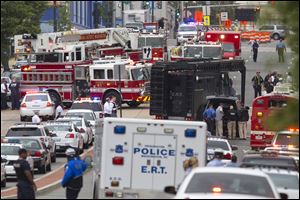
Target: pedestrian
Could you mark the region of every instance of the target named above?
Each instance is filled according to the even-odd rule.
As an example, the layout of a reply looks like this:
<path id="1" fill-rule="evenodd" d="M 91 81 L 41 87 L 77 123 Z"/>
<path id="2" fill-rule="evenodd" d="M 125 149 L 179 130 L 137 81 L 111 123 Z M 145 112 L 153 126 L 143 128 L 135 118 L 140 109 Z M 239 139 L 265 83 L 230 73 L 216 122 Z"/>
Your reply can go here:
<path id="1" fill-rule="evenodd" d="M 68 162 L 65 166 L 65 171 L 63 179 L 61 183 L 62 187 L 66 187 L 66 198 L 69 199 L 77 199 L 79 193 L 83 185 L 83 174 L 86 169 L 87 169 L 87 165 L 84 161 L 80 159 L 76 152 L 73 148 L 69 148 L 66 150 L 66 154 Z"/>
<path id="2" fill-rule="evenodd" d="M 212 160 L 208 162 L 207 167 L 220 167 L 224 166 L 224 162 L 223 164 L 222 160 L 224 156 L 224 153 L 222 149 L 216 149 L 214 153 L 214 158 Z"/>
<path id="3" fill-rule="evenodd" d="M 256 39 L 255 39 L 252 45 L 253 57 L 253 61 L 256 62 L 257 60 L 258 51 L 259 45 Z"/>
<path id="4" fill-rule="evenodd" d="M 203 116 L 204 120 L 207 124 L 208 130 L 211 134 L 211 135 L 215 135 L 214 132 L 213 128 L 214 124 L 214 120 L 216 116 L 216 113 L 214 109 L 213 110 L 213 106 L 211 103 L 208 108 L 204 111 Z"/>
<path id="5" fill-rule="evenodd" d="M 264 83 L 267 83 L 270 77 L 272 76 L 273 72 L 272 71 L 268 71 L 270 72 L 265 76 L 264 81 Z"/>
<path id="6" fill-rule="evenodd" d="M 11 91 L 11 96 L 12 110 L 19 110 L 20 108 L 20 92 L 19 87 L 20 89 L 20 83 L 16 81 L 16 78 L 14 77 L 10 85 L 9 84 L 9 88 Z"/>
<path id="7" fill-rule="evenodd" d="M 280 81 L 278 77 L 278 73 L 275 71 L 274 71 L 271 76 L 272 80 L 273 86 L 276 86 L 279 81 Z"/>
<path id="8" fill-rule="evenodd" d="M 247 123 L 249 119 L 249 111 L 248 113 L 249 108 L 248 107 L 244 107 L 243 103 L 241 107 L 238 111 L 238 121 L 239 131 L 239 135 L 240 139 L 246 140 L 247 130 Z"/>
<path id="9" fill-rule="evenodd" d="M 159 21 L 158 22 L 159 27 L 160 29 L 164 29 L 164 19 L 165 21 L 164 17 L 161 17 Z"/>
<path id="10" fill-rule="evenodd" d="M 222 103 L 217 107 L 216 111 L 216 115 L 215 119 L 216 125 L 216 136 L 222 137 L 223 135 L 223 118 L 224 114 L 223 109 L 223 105 Z"/>
<path id="11" fill-rule="evenodd" d="M 233 155 L 231 159 L 231 162 L 228 163 L 224 166 L 227 167 L 239 167 L 239 164 L 237 162 L 237 156 L 235 155 Z"/>
<path id="12" fill-rule="evenodd" d="M 113 117 L 117 117 L 117 109 L 116 98 L 114 95 L 111 100 L 112 106 L 113 104 L 112 110 L 112 112 L 111 116 Z"/>
<path id="13" fill-rule="evenodd" d="M 104 117 L 111 117 L 112 115 L 113 106 L 110 100 L 110 98 L 106 98 L 106 101 L 104 105 Z"/>
<path id="14" fill-rule="evenodd" d="M 236 125 L 237 117 L 237 113 L 233 106 L 231 105 L 229 110 L 228 113 L 228 120 L 227 124 L 228 132 L 228 138 L 231 139 L 236 139 Z"/>
<path id="15" fill-rule="evenodd" d="M 270 77 L 268 81 L 269 82 L 266 82 L 264 86 L 267 94 L 271 93 L 272 91 L 273 93 L 274 85 L 272 81 L 272 77 Z"/>
<path id="16" fill-rule="evenodd" d="M 286 52 L 286 48 L 285 44 L 281 38 L 280 40 L 276 45 L 276 50 L 278 53 L 279 59 L 279 63 L 282 62 L 284 62 L 284 52 Z"/>
<path id="17" fill-rule="evenodd" d="M 257 71 L 255 76 L 252 79 L 252 83 L 254 90 L 255 95 L 254 95 L 256 99 L 257 96 L 261 96 L 262 86 L 263 82 L 263 78 L 260 75 L 260 73 L 261 72 Z"/>
<path id="18" fill-rule="evenodd" d="M 4 79 L 1 79 L 1 110 L 4 110 L 9 108 L 7 104 L 7 94 L 9 91 L 7 84 L 6 79 L 2 78 Z"/>
<path id="19" fill-rule="evenodd" d="M 56 119 L 57 119 L 63 116 L 64 114 L 63 107 L 61 103 L 56 107 Z"/>
<path id="20" fill-rule="evenodd" d="M 22 148 L 18 150 L 19 158 L 13 165 L 16 173 L 17 179 L 17 199 L 35 199 L 35 193 L 37 189 L 37 187 L 34 181 L 33 182 L 33 178 L 30 166 L 27 160 L 27 150 Z"/>
<path id="21" fill-rule="evenodd" d="M 41 121 L 41 119 L 40 119 L 38 111 L 36 111 L 35 110 L 34 115 L 32 118 L 32 123 L 37 123 L 38 125 Z"/>

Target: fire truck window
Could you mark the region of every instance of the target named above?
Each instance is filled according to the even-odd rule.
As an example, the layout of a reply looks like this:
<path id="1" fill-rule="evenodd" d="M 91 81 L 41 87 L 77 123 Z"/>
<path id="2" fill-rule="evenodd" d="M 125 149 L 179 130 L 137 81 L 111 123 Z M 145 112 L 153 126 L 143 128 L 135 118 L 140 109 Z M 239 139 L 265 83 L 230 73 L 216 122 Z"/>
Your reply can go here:
<path id="1" fill-rule="evenodd" d="M 161 37 L 156 38 L 154 37 L 150 37 L 146 38 L 146 46 L 157 47 L 162 47 L 163 45 L 163 38 Z"/>
<path id="2" fill-rule="evenodd" d="M 43 46 L 43 39 L 41 39 L 41 46 Z"/>
<path id="3" fill-rule="evenodd" d="M 76 48 L 76 61 L 81 60 L 81 48 Z"/>
<path id="4" fill-rule="evenodd" d="M 145 46 L 145 38 L 141 37 L 139 38 L 138 39 L 138 48 L 141 48 Z"/>
<path id="5" fill-rule="evenodd" d="M 71 55 L 71 61 L 74 61 L 74 52 L 72 52 Z"/>
<path id="6" fill-rule="evenodd" d="M 69 54 L 68 53 L 64 53 L 64 61 L 69 61 Z"/>
<path id="7" fill-rule="evenodd" d="M 107 70 L 107 78 L 109 79 L 113 79 L 113 70 Z"/>
<path id="8" fill-rule="evenodd" d="M 95 69 L 94 72 L 94 79 L 105 79 L 105 71 L 103 70 L 99 70 Z"/>

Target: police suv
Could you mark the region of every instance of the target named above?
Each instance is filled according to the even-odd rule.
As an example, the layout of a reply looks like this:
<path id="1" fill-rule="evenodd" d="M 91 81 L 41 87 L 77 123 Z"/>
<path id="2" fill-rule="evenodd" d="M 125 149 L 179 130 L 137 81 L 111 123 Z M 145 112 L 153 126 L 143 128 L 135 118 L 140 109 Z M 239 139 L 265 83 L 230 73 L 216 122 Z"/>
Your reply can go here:
<path id="1" fill-rule="evenodd" d="M 157 197 L 162 198 L 167 196 L 162 192 L 166 186 L 172 186 L 176 187 L 183 181 L 185 174 L 183 166 L 183 162 L 193 157 L 197 158 L 199 166 L 202 167 L 206 165 L 206 141 L 207 127 L 205 122 L 191 122 L 183 121 L 161 120 L 137 119 L 113 118 L 104 118 L 104 122 L 103 131 L 101 130 L 102 126 L 97 120 L 96 127 L 96 132 L 94 150 L 95 159 L 94 174 L 95 179 L 94 184 L 94 198 L 153 198 Z M 101 175 L 100 191 L 99 188 L 99 174 Z M 101 163 L 101 169 L 96 169 Z M 100 136 L 103 132 L 103 138 Z M 101 194 L 98 194 L 99 190 Z"/>

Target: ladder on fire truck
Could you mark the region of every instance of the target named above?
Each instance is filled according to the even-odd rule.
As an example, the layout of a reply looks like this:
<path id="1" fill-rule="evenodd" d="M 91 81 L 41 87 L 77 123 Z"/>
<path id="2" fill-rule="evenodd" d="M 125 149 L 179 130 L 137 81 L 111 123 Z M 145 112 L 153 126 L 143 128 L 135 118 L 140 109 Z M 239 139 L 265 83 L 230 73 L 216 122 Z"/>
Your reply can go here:
<path id="1" fill-rule="evenodd" d="M 21 78 L 22 83 L 54 83 L 71 84 L 73 83 L 72 74 L 72 72 L 22 72 L 22 80 Z"/>

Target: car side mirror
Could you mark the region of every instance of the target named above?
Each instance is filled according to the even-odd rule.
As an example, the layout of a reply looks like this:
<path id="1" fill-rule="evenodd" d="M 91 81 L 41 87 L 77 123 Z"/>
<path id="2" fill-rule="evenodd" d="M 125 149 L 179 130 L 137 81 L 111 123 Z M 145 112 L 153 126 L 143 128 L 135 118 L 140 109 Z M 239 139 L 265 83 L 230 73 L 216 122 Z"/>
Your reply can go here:
<path id="1" fill-rule="evenodd" d="M 283 199 L 288 199 L 288 195 L 285 193 L 278 193 L 280 194 L 280 198 Z"/>
<path id="2" fill-rule="evenodd" d="M 176 188 L 173 186 L 167 186 L 164 188 L 164 192 L 168 194 L 171 194 L 176 195 L 177 193 Z"/>
<path id="3" fill-rule="evenodd" d="M 238 150 L 238 147 L 236 145 L 232 145 L 232 150 Z"/>

